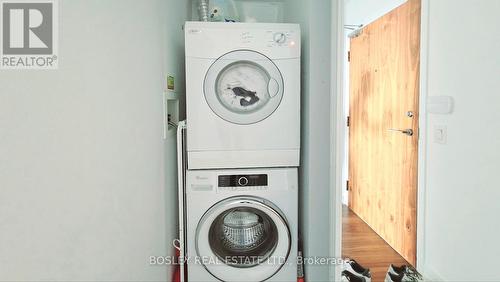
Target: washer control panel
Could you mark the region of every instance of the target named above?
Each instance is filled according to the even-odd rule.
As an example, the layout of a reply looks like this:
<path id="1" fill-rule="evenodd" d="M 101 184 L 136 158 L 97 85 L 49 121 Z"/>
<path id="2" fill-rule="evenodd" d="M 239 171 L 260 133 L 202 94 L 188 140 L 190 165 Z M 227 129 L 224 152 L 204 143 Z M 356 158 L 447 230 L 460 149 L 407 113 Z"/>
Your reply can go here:
<path id="1" fill-rule="evenodd" d="M 218 187 L 247 187 L 264 186 L 268 186 L 268 174 L 258 174 L 254 175 L 218 175 Z"/>

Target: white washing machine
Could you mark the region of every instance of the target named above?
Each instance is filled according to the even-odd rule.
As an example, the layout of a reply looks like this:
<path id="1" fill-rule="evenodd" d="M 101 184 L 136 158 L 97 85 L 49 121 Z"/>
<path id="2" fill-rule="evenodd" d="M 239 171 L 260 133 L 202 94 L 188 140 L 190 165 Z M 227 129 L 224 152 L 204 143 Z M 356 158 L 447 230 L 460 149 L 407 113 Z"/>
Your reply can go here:
<path id="1" fill-rule="evenodd" d="M 297 168 L 278 169 L 205 170 L 187 171 L 186 188 L 186 230 L 187 276 L 188 281 L 285 281 L 291 282 L 297 280 L 298 197 Z"/>
<path id="2" fill-rule="evenodd" d="M 187 124 L 188 169 L 272 167 L 299 167 L 300 150 L 300 27 L 295 24 L 229 23 L 187 22 L 185 26 L 186 67 Z"/>

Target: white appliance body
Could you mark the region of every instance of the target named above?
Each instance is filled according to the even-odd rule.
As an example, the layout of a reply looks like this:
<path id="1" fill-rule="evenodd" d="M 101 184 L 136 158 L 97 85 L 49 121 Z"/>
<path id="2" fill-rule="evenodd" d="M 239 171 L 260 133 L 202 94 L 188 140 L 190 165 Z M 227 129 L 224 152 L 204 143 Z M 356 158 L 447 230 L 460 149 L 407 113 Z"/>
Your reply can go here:
<path id="1" fill-rule="evenodd" d="M 269 167 L 298 167 L 300 162 L 300 31 L 299 25 L 291 24 L 233 23 L 213 23 L 187 22 L 185 26 L 186 46 L 187 139 L 188 169 L 207 169 Z"/>
<path id="2" fill-rule="evenodd" d="M 298 200 L 297 168 L 273 168 L 268 169 L 204 170 L 187 170 L 186 185 L 186 198 L 187 212 L 186 229 L 187 267 L 188 281 L 296 281 L 297 277 Z M 245 220 L 249 222 L 253 220 L 257 224 L 250 229 L 246 229 L 235 223 L 241 224 Z M 242 230 L 247 230 L 250 235 L 246 236 Z M 259 256 L 257 260 L 250 255 Z M 244 229 L 236 230 L 238 226 Z"/>

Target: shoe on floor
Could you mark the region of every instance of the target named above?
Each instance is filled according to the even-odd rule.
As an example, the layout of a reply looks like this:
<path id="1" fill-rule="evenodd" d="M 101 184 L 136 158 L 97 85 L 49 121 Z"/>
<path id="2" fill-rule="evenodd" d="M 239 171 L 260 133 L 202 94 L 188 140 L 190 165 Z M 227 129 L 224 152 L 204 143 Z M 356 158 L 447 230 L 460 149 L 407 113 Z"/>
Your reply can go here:
<path id="1" fill-rule="evenodd" d="M 344 282 L 367 282 L 367 280 L 363 277 L 352 273 L 346 270 L 345 269 L 342 273 L 341 281 Z"/>
<path id="2" fill-rule="evenodd" d="M 394 274 L 394 275 L 398 275 L 402 273 L 413 274 L 419 275 L 417 271 L 413 268 L 409 266 L 405 265 L 402 265 L 398 267 L 392 264 L 389 267 L 388 272 Z"/>
<path id="3" fill-rule="evenodd" d="M 371 282 L 371 274 L 369 269 L 365 268 L 355 261 L 356 260 L 350 259 L 346 259 L 343 264 L 343 270 L 360 277 L 364 278 L 366 282 Z"/>
<path id="4" fill-rule="evenodd" d="M 386 275 L 385 282 L 405 282 L 409 281 L 416 282 L 423 281 L 421 275 L 414 269 L 410 267 L 405 265 L 399 267 L 393 266 L 395 265 L 390 265 Z"/>

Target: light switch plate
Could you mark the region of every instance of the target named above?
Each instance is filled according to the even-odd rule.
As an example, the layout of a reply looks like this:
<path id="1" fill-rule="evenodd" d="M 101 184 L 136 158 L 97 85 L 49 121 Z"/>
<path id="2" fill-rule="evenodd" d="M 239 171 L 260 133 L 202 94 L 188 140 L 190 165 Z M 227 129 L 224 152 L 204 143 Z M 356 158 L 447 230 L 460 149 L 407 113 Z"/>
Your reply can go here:
<path id="1" fill-rule="evenodd" d="M 435 125 L 433 134 L 434 142 L 440 144 L 446 144 L 447 142 L 447 127 L 443 125 Z"/>

